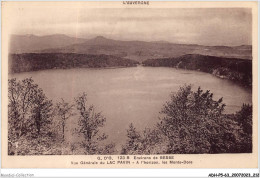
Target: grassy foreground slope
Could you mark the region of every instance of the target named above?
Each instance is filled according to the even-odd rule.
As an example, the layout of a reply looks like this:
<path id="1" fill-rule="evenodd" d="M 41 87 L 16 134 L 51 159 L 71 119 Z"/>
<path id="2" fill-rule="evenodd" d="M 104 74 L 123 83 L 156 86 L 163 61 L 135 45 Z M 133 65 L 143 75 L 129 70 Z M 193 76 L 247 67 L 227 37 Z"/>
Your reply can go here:
<path id="1" fill-rule="evenodd" d="M 251 87 L 252 85 L 252 61 L 243 59 L 218 57 L 212 56 L 208 56 L 196 54 L 190 54 L 184 55 L 179 57 L 173 58 L 149 59 L 143 62 L 143 66 L 161 67 L 159 66 L 167 67 L 171 67 L 192 70 L 196 70 L 205 72 L 210 73 L 218 77 L 228 79 L 238 83 L 244 86 Z"/>
<path id="2" fill-rule="evenodd" d="M 24 72 L 41 70 L 50 69 L 55 69 L 78 68 L 94 68 L 115 67 L 126 67 L 137 66 L 138 62 L 128 59 L 124 59 L 119 57 L 108 55 L 93 55 L 85 54 L 65 53 L 27 53 L 23 54 L 9 54 L 9 72 L 12 73 Z"/>

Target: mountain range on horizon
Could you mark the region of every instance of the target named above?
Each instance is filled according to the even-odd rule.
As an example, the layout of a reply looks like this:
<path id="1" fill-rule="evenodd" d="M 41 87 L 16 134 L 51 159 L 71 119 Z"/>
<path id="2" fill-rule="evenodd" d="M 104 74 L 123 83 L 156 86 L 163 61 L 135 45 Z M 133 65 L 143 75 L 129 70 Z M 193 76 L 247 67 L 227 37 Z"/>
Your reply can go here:
<path id="1" fill-rule="evenodd" d="M 161 58 L 176 57 L 181 56 L 187 54 L 196 54 L 207 55 L 232 58 L 252 59 L 252 45 L 228 46 L 207 46 L 195 44 L 180 44 L 172 43 L 165 41 L 151 41 L 151 42 L 132 40 L 134 41 L 125 41 L 109 39 L 102 36 L 98 36 L 94 38 L 90 39 L 79 38 L 71 37 L 62 34 L 58 34 L 43 36 L 30 35 L 11 35 L 9 46 L 9 53 L 15 54 L 28 53 L 69 53 L 88 54 L 92 54 L 101 55 L 99 54 L 111 55 L 134 60 L 141 62 L 147 59 L 154 59 Z"/>

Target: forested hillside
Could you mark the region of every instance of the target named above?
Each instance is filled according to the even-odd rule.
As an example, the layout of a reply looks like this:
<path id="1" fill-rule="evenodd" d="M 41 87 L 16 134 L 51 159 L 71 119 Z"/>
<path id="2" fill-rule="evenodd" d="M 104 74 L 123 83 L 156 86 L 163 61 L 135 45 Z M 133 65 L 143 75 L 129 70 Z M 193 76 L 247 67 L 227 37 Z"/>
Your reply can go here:
<path id="1" fill-rule="evenodd" d="M 210 73 L 218 77 L 228 79 L 236 82 L 244 86 L 251 87 L 252 85 L 252 61 L 250 60 L 230 58 L 217 57 L 213 56 L 207 56 L 195 54 L 190 54 L 174 58 L 149 59 L 143 62 L 143 65 L 146 66 L 159 67 L 159 66 L 179 68 L 183 69 L 203 71 L 204 72 Z"/>
<path id="2" fill-rule="evenodd" d="M 85 54 L 65 53 L 28 53 L 24 54 L 9 54 L 9 72 L 14 73 L 32 71 L 43 70 L 47 69 L 51 69 L 82 68 L 95 68 L 116 67 L 126 67 L 137 66 L 138 62 L 128 59 L 124 59 L 119 57 L 108 55 L 91 55 Z"/>

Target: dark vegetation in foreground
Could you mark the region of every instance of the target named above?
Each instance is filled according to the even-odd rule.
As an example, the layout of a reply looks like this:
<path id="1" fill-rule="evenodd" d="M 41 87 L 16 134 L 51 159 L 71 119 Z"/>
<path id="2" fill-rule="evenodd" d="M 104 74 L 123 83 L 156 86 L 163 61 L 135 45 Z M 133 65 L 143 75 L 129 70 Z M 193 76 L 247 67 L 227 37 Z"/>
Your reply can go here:
<path id="1" fill-rule="evenodd" d="M 137 131 L 132 123 L 127 131 L 127 141 L 122 150 L 122 154 L 198 154 L 235 153 L 252 153 L 252 106 L 250 105 L 244 104 L 239 112 L 232 114 L 223 114 L 225 106 L 222 102 L 222 97 L 218 100 L 213 100 L 213 94 L 208 91 L 204 91 L 199 88 L 195 91 L 192 91 L 190 85 L 181 87 L 177 94 L 172 94 L 170 99 L 163 107 L 161 113 L 160 121 L 152 128 L 141 131 Z"/>
<path id="2" fill-rule="evenodd" d="M 221 78 L 231 80 L 240 84 L 247 87 L 252 87 L 252 60 L 239 59 L 235 58 L 228 58 L 211 56 L 207 56 L 196 54 L 189 54 L 178 57 L 172 58 L 150 59 L 143 62 L 143 66 L 161 67 L 159 66 L 167 67 L 171 67 L 192 70 L 197 70 L 209 73 Z"/>
<path id="3" fill-rule="evenodd" d="M 55 105 L 47 98 L 43 92 L 33 81 L 31 78 L 20 81 L 13 79 L 9 79 L 8 97 L 9 101 L 8 106 L 8 155 L 41 155 L 82 154 L 115 154 L 115 146 L 113 143 L 109 144 L 102 144 L 102 141 L 106 139 L 107 135 L 101 132 L 101 128 L 105 125 L 106 119 L 100 112 L 96 112 L 93 105 L 89 105 L 85 92 L 74 99 L 76 101 L 72 104 L 65 102 L 63 99 Z M 68 142 L 64 140 L 65 133 L 68 129 L 67 120 L 74 115 L 77 117 L 77 126 L 74 130 L 74 134 L 81 138 L 82 141 L 76 142 Z"/>
<path id="4" fill-rule="evenodd" d="M 14 73 L 34 71 L 49 69 L 57 69 L 80 68 L 95 68 L 116 67 L 130 67 L 135 66 L 139 63 L 136 61 L 115 56 L 101 54 L 101 55 L 82 54 L 70 53 L 25 53 L 23 54 L 9 54 L 9 72 Z"/>
<path id="5" fill-rule="evenodd" d="M 8 82 L 9 86 L 8 91 L 8 155 L 45 155 L 94 154 L 134 154 L 188 154 L 211 153 L 252 153 L 252 106 L 244 104 L 239 112 L 232 114 L 224 114 L 225 104 L 224 105 L 221 97 L 218 101 L 213 99 L 213 94 L 209 91 L 204 91 L 200 88 L 193 92 L 190 85 L 181 87 L 177 94 L 172 94 L 170 100 L 166 102 L 162 109 L 159 122 L 152 128 L 147 128 L 142 131 L 137 131 L 133 124 L 130 124 L 129 129 L 126 131 L 127 137 L 126 143 L 122 146 L 122 150 L 116 150 L 114 143 L 106 144 L 103 142 L 108 136 L 102 132 L 102 127 L 105 125 L 106 119 L 100 112 L 96 112 L 94 106 L 89 104 L 85 93 L 80 94 L 73 103 L 68 103 L 63 100 L 55 104 L 45 96 L 42 90 L 30 78 L 19 81 L 11 78 Z M 71 117 L 75 117 L 77 122 L 74 132 L 80 139 L 76 142 L 66 141 L 65 136 L 70 126 L 67 122 Z"/>

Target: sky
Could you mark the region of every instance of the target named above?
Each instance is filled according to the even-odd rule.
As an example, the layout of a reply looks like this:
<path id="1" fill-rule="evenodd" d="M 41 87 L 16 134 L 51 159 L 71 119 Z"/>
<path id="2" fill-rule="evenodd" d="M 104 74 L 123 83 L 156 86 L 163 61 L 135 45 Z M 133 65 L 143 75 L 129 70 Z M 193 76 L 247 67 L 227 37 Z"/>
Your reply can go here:
<path id="1" fill-rule="evenodd" d="M 10 22 L 13 34 L 31 34 L 38 35 L 65 34 L 69 36 L 85 38 L 93 38 L 96 36 L 102 36 L 113 39 L 120 40 L 161 41 L 160 40 L 176 43 L 211 45 L 246 45 L 252 43 L 252 24 L 251 9 L 247 8 L 181 8 L 158 9 L 136 8 L 109 8 L 104 9 L 96 8 L 73 8 L 65 7 L 67 8 L 51 7 L 53 8 L 40 7 L 32 8 L 28 7 L 26 8 L 16 9 L 12 14 L 12 18 Z"/>

